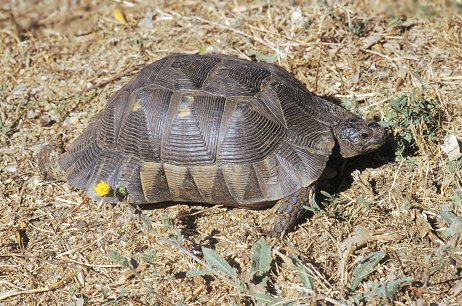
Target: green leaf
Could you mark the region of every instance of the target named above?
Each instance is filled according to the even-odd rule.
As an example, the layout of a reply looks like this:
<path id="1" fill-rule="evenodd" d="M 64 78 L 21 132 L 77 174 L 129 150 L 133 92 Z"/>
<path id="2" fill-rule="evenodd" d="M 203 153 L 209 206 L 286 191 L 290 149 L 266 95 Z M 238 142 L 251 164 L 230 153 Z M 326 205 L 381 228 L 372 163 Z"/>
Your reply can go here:
<path id="1" fill-rule="evenodd" d="M 129 194 L 128 190 L 127 190 L 126 186 L 120 186 L 116 188 L 115 195 L 118 199 L 121 202 L 127 199 L 127 198 Z"/>
<path id="2" fill-rule="evenodd" d="M 394 124 L 390 121 L 378 121 L 378 123 L 381 127 L 386 128 L 388 128 L 392 126 Z"/>
<path id="3" fill-rule="evenodd" d="M 206 261 L 215 268 L 225 273 L 233 278 L 235 278 L 236 277 L 236 273 L 235 269 L 230 266 L 228 262 L 220 255 L 213 250 L 205 247 L 202 247 L 202 252 Z"/>
<path id="4" fill-rule="evenodd" d="M 357 267 L 353 273 L 353 279 L 350 288 L 353 292 L 354 291 L 362 280 L 373 271 L 378 263 L 384 258 L 386 254 L 384 250 L 380 250 L 370 254 L 362 260 L 358 267 Z"/>
<path id="5" fill-rule="evenodd" d="M 140 216 L 142 223 L 142 228 L 147 231 L 149 232 L 152 231 L 152 223 L 150 217 L 145 214 L 146 213 L 141 213 Z"/>
<path id="6" fill-rule="evenodd" d="M 447 165 L 448 169 L 451 173 L 454 173 L 458 171 L 461 171 L 462 167 L 462 160 L 458 160 L 454 161 L 450 161 Z"/>
<path id="7" fill-rule="evenodd" d="M 449 228 L 447 228 L 441 233 L 446 237 L 451 237 L 457 234 L 458 234 L 462 233 L 462 218 L 459 217 L 452 212 L 448 211 L 447 207 L 440 211 L 439 215 L 449 224 Z"/>
<path id="8" fill-rule="evenodd" d="M 388 282 L 381 286 L 377 286 L 372 290 L 359 295 L 354 296 L 353 298 L 358 305 L 363 300 L 367 301 L 377 296 L 386 299 L 392 299 L 395 294 L 399 288 L 412 282 L 414 278 L 410 277 L 405 277 L 392 281 Z"/>
<path id="9" fill-rule="evenodd" d="M 272 295 L 264 293 L 260 294 L 256 294 L 254 297 L 257 303 L 257 305 L 272 305 L 278 303 L 280 303 L 282 300 L 280 298 L 272 296 Z"/>
<path id="10" fill-rule="evenodd" d="M 2 134 L 4 134 L 8 133 L 8 132 L 10 129 L 10 127 L 5 126 L 2 121 L 0 117 L 0 130 Z"/>
<path id="11" fill-rule="evenodd" d="M 104 299 L 107 299 L 109 291 L 109 289 L 107 287 L 103 286 L 100 289 L 100 290 L 102 294 Z"/>
<path id="12" fill-rule="evenodd" d="M 156 256 L 157 254 L 155 250 L 150 250 L 146 252 L 141 254 L 140 256 L 143 261 L 150 264 L 155 265 L 156 263 Z"/>
<path id="13" fill-rule="evenodd" d="M 411 142 L 413 139 L 413 135 L 409 132 L 407 132 L 404 136 L 403 138 L 408 142 Z"/>
<path id="14" fill-rule="evenodd" d="M 173 221 L 169 215 L 164 214 L 164 215 L 161 216 L 161 221 L 164 227 L 172 227 L 173 225 Z"/>
<path id="15" fill-rule="evenodd" d="M 205 46 L 199 46 L 198 48 L 198 52 L 201 56 L 202 55 L 206 54 L 207 50 Z"/>
<path id="16" fill-rule="evenodd" d="M 185 305 L 185 299 L 183 298 L 181 299 L 174 305 L 179 306 Z"/>
<path id="17" fill-rule="evenodd" d="M 308 270 L 301 259 L 296 256 L 297 255 L 291 254 L 285 255 L 281 254 L 281 255 L 286 256 L 288 256 L 292 261 L 293 266 L 296 273 L 296 274 L 302 282 L 307 289 L 313 290 L 314 286 L 312 284 L 311 278 Z M 287 240 L 285 240 L 285 244 L 292 249 L 296 249 L 296 247 L 291 241 Z"/>
<path id="18" fill-rule="evenodd" d="M 267 244 L 266 240 L 262 236 L 257 242 L 252 245 L 251 254 L 251 271 L 256 273 L 257 275 L 262 276 L 270 270 L 271 266 L 272 258 L 271 247 Z"/>
<path id="19" fill-rule="evenodd" d="M 72 286 L 68 288 L 69 293 L 71 297 L 74 297 L 76 292 L 76 291 L 75 287 Z"/>
<path id="20" fill-rule="evenodd" d="M 269 55 L 265 55 L 260 53 L 253 49 L 247 52 L 248 57 L 249 56 L 255 56 L 256 60 L 259 62 L 273 63 L 277 61 L 278 57 L 278 55 L 277 54 Z"/>
<path id="21" fill-rule="evenodd" d="M 353 100 L 349 98 L 344 98 L 346 99 L 342 99 L 341 104 L 343 107 L 349 110 L 353 110 L 356 106 L 356 102 Z"/>
<path id="22" fill-rule="evenodd" d="M 109 250 L 107 254 L 108 257 L 115 263 L 128 268 L 130 265 L 128 259 L 120 254 L 118 251 L 113 250 Z"/>
<path id="23" fill-rule="evenodd" d="M 208 270 L 190 270 L 186 272 L 186 276 L 190 278 L 198 276 L 209 275 L 213 275 L 212 271 Z"/>
<path id="24" fill-rule="evenodd" d="M 455 206 L 460 206 L 458 207 L 462 208 L 462 191 L 458 190 L 456 190 L 454 194 L 454 200 L 453 202 Z"/>
<path id="25" fill-rule="evenodd" d="M 254 56 L 256 56 L 257 61 L 261 62 L 272 63 L 276 62 L 278 58 L 278 56 L 277 54 L 269 55 L 265 55 L 258 53 Z"/>
<path id="26" fill-rule="evenodd" d="M 295 271 L 295 272 L 297 276 L 302 282 L 305 288 L 312 290 L 313 286 L 309 272 L 304 264 L 301 259 L 299 259 L 296 255 L 290 254 L 289 255 L 294 265 Z"/>
<path id="27" fill-rule="evenodd" d="M 370 209 L 373 203 L 369 201 L 368 201 L 365 199 L 360 195 L 359 197 L 358 195 L 358 200 L 362 205 L 363 206 L 367 209 Z"/>
<path id="28" fill-rule="evenodd" d="M 314 198 L 309 202 L 310 206 L 303 205 L 305 206 L 302 207 L 306 210 L 314 213 L 319 212 L 324 212 L 323 208 L 322 210 L 321 208 L 315 199 Z M 330 198 L 329 199 L 330 201 Z"/>

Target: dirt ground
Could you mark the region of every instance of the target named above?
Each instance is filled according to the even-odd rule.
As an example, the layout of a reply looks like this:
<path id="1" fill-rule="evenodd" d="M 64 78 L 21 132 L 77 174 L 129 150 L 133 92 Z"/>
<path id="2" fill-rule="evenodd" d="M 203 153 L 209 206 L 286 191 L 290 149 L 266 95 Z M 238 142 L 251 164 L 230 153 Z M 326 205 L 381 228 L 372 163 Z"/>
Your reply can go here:
<path id="1" fill-rule="evenodd" d="M 457 305 L 462 303 L 462 160 L 459 154 L 462 137 L 462 6 L 459 1 L 411 1 L 400 4 L 385 4 L 381 1 L 278 1 L 276 5 L 269 1 L 24 1 L 0 1 L 0 305 L 200 305 L 302 305 L 392 304 L 397 305 Z M 62 139 L 66 145 L 81 133 L 93 115 L 103 109 L 109 96 L 134 76 L 144 65 L 174 52 L 195 53 L 222 53 L 250 59 L 277 63 L 290 71 L 313 92 L 334 98 L 345 107 L 366 118 L 374 118 L 387 128 L 388 143 L 377 152 L 350 160 L 336 178 L 320 183 L 316 203 L 311 204 L 306 217 L 281 241 L 260 240 L 259 225 L 267 211 L 181 205 L 134 208 L 127 204 L 110 205 L 92 201 L 82 192 L 61 181 L 47 182 L 40 177 L 35 156 L 43 144 Z"/>

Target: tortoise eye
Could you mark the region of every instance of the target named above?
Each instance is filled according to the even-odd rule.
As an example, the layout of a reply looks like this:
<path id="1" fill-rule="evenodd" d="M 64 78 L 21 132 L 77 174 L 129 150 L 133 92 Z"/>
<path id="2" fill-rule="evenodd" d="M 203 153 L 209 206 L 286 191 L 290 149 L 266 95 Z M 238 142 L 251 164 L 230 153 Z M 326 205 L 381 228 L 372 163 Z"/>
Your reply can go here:
<path id="1" fill-rule="evenodd" d="M 358 142 L 359 138 L 359 134 L 357 130 L 352 128 L 349 128 L 345 129 L 341 132 L 340 137 L 342 139 L 346 139 L 353 142 Z"/>
<path id="2" fill-rule="evenodd" d="M 360 134 L 361 138 L 365 139 L 369 137 L 369 134 L 364 132 Z"/>

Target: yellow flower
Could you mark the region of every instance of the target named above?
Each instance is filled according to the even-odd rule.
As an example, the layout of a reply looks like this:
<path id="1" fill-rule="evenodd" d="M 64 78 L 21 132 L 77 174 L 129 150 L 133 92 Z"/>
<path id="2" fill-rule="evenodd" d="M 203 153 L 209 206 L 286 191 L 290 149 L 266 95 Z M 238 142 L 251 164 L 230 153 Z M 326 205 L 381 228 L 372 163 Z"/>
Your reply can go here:
<path id="1" fill-rule="evenodd" d="M 110 185 L 104 182 L 105 181 L 100 181 L 95 187 L 95 191 L 98 196 L 103 197 L 109 194 L 111 190 Z"/>

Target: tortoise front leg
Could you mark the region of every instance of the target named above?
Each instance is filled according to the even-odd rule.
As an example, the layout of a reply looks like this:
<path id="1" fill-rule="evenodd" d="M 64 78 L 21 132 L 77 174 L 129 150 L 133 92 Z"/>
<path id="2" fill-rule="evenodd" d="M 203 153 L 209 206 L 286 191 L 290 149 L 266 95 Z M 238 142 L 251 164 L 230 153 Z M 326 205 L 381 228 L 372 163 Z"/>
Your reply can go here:
<path id="1" fill-rule="evenodd" d="M 270 214 L 266 216 L 262 224 L 263 231 L 269 236 L 282 238 L 285 234 L 296 222 L 303 214 L 304 210 L 303 206 L 308 204 L 314 193 L 314 185 L 302 188 L 291 195 L 279 200 L 271 210 Z"/>

